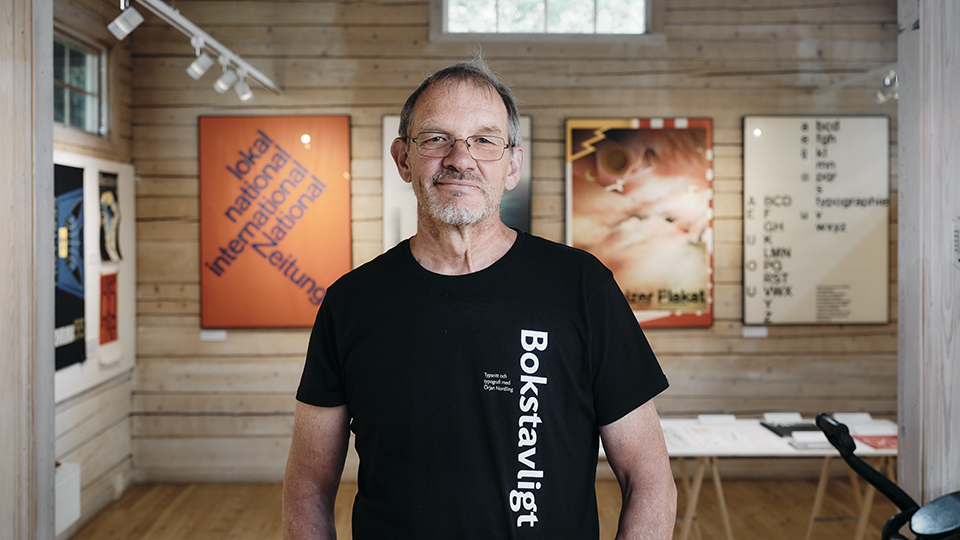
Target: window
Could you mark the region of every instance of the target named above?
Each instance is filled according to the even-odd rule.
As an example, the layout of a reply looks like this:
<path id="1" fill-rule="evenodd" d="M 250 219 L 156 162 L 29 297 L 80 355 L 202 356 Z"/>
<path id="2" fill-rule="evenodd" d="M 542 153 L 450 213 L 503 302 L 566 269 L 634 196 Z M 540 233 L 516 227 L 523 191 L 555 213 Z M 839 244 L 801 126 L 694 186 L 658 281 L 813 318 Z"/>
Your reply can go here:
<path id="1" fill-rule="evenodd" d="M 55 122 L 100 135 L 106 135 L 105 111 L 103 105 L 105 75 L 101 72 L 105 53 L 95 51 L 57 36 L 54 40 L 54 118 Z"/>
<path id="2" fill-rule="evenodd" d="M 450 34 L 537 34 L 637 35 L 649 32 L 647 2 L 640 0 L 442 0 L 444 4 L 444 32 Z"/>

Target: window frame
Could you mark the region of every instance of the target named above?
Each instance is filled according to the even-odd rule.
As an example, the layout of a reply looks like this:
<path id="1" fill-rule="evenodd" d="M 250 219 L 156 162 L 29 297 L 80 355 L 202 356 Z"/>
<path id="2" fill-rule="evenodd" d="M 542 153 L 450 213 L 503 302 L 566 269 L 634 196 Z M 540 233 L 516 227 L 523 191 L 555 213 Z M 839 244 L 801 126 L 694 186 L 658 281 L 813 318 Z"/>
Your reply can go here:
<path id="1" fill-rule="evenodd" d="M 59 41 L 68 47 L 67 52 L 71 48 L 94 57 L 96 61 L 96 78 L 97 90 L 92 93 L 84 89 L 73 86 L 69 81 L 69 73 L 65 74 L 67 81 L 58 81 L 54 78 L 54 86 L 66 88 L 67 93 L 65 117 L 63 122 L 54 121 L 55 126 L 64 129 L 80 132 L 101 138 L 107 138 L 110 131 L 108 69 L 109 58 L 106 48 L 55 27 L 53 38 L 55 42 Z M 69 97 L 71 92 L 76 92 L 95 97 L 97 104 L 96 131 L 72 125 L 69 116 Z"/>
<path id="2" fill-rule="evenodd" d="M 664 4 L 663 0 L 645 0 L 648 32 L 641 34 L 595 34 L 573 33 L 451 33 L 446 30 L 447 16 L 446 18 L 447 0 L 430 0 L 429 40 L 436 42 L 466 42 L 509 43 L 522 42 L 545 43 L 624 44 L 663 45 L 666 40 L 663 34 Z"/>

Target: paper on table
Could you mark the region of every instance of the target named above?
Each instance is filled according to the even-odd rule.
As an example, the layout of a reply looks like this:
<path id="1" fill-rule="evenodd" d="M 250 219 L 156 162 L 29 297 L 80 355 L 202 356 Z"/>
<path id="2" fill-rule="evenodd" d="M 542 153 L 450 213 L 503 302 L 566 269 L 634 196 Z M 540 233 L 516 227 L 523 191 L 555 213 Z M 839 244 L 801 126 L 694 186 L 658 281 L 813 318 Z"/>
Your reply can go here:
<path id="1" fill-rule="evenodd" d="M 824 433 L 820 431 L 799 431 L 792 434 L 794 441 L 807 443 L 814 442 L 828 442 L 828 441 Z"/>
<path id="2" fill-rule="evenodd" d="M 765 422 L 773 424 L 784 424 L 797 423 L 803 421 L 801 414 L 796 412 L 766 412 L 763 416 Z"/>
<path id="3" fill-rule="evenodd" d="M 690 428 L 689 432 L 693 437 L 701 448 L 706 449 L 728 449 L 741 447 L 743 444 L 739 435 L 732 427 L 716 427 L 696 426 Z"/>
<path id="4" fill-rule="evenodd" d="M 728 424 L 736 422 L 736 416 L 728 414 L 701 414 L 697 417 L 700 424 Z"/>
<path id="5" fill-rule="evenodd" d="M 898 426 L 892 422 L 884 421 L 875 421 L 868 423 L 856 424 L 849 426 L 851 435 L 872 436 L 896 436 L 898 433 Z"/>
<path id="6" fill-rule="evenodd" d="M 897 436 L 891 436 L 871 435 L 867 436 L 858 435 L 854 436 L 857 441 L 877 450 L 897 450 L 898 446 L 898 440 Z"/>
<path id="7" fill-rule="evenodd" d="M 846 412 L 848 413 L 838 412 L 834 413 L 833 417 L 837 422 L 849 425 L 851 424 L 868 423 L 873 421 L 871 414 L 866 412 Z"/>
<path id="8" fill-rule="evenodd" d="M 794 433 L 790 445 L 799 449 L 820 449 L 833 447 L 827 439 L 823 432 L 815 431 L 799 431 Z"/>
<path id="9" fill-rule="evenodd" d="M 697 445 L 692 441 L 685 437 L 682 431 L 671 426 L 663 427 L 664 438 L 669 453 L 683 453 L 697 450 Z"/>

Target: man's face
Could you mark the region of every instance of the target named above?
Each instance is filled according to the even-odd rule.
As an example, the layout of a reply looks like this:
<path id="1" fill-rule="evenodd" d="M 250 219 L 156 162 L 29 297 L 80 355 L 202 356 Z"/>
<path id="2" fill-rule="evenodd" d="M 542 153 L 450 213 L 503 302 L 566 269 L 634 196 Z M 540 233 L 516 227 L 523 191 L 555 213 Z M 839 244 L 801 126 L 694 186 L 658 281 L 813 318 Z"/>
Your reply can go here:
<path id="1" fill-rule="evenodd" d="M 402 179 L 411 183 L 418 200 L 421 217 L 442 224 L 457 226 L 473 225 L 489 219 L 499 219 L 499 203 L 505 189 L 513 189 L 519 181 L 522 158 L 522 149 L 507 150 L 499 161 L 478 161 L 472 158 L 464 141 L 457 141 L 449 155 L 443 159 L 420 156 L 414 142 L 398 140 L 391 149 Z M 454 138 L 463 139 L 475 135 L 497 136 L 508 142 L 507 113 L 501 98 L 491 89 L 468 83 L 441 83 L 431 87 L 421 95 L 414 109 L 410 137 L 415 138 L 421 132 L 441 132 L 451 134 Z"/>

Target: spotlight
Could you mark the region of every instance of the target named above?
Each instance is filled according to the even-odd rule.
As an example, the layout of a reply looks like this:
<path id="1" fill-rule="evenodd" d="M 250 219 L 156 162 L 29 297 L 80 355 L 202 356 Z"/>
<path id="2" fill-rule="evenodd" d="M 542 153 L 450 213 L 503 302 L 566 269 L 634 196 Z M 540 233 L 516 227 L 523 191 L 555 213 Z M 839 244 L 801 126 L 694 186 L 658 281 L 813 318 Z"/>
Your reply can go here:
<path id="1" fill-rule="evenodd" d="M 233 71 L 227 68 L 225 68 L 222 76 L 215 82 L 213 86 L 216 92 L 222 94 L 232 87 L 238 79 L 238 75 Z"/>
<path id="2" fill-rule="evenodd" d="M 239 80 L 234 87 L 235 90 L 239 98 L 242 102 L 250 101 L 253 97 L 253 93 L 245 79 L 245 73 L 241 73 Z"/>
<path id="3" fill-rule="evenodd" d="M 898 91 L 894 88 L 886 87 L 876 91 L 876 100 L 878 104 L 884 103 L 890 99 L 899 99 Z"/>
<path id="4" fill-rule="evenodd" d="M 214 63 L 214 60 L 204 52 L 200 52 L 196 59 L 194 60 L 186 70 L 189 75 L 195 80 L 199 80 Z"/>
<path id="5" fill-rule="evenodd" d="M 144 21 L 143 17 L 136 9 L 131 6 L 126 8 L 121 14 L 108 25 L 108 29 L 118 40 L 122 40 L 138 26 Z"/>
<path id="6" fill-rule="evenodd" d="M 193 79 L 197 80 L 213 65 L 214 61 L 210 56 L 206 54 L 203 50 L 205 43 L 202 37 L 194 35 L 191 39 L 191 45 L 195 48 L 197 57 L 186 70 Z"/>
<path id="7" fill-rule="evenodd" d="M 895 70 L 891 70 L 883 79 L 883 85 L 875 94 L 877 103 L 881 104 L 891 99 L 898 99 L 898 77 Z"/>

